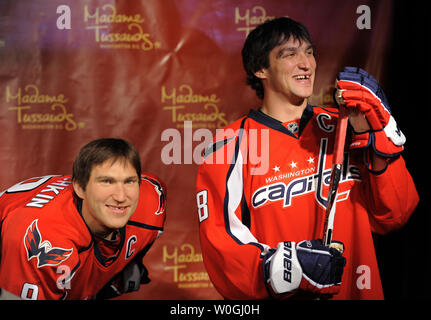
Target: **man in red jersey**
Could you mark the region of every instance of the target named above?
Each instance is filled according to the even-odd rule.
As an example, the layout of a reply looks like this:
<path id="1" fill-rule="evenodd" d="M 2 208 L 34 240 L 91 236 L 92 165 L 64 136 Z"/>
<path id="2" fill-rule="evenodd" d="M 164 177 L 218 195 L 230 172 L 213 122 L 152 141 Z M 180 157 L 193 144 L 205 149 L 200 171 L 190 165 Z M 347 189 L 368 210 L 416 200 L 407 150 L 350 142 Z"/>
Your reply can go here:
<path id="1" fill-rule="evenodd" d="M 374 78 L 362 69 L 348 67 L 338 74 L 336 95 L 349 112 L 349 134 L 336 201 L 337 207 L 334 224 L 333 238 L 343 250 L 324 246 L 321 239 L 332 164 L 338 109 L 311 106 L 307 100 L 312 94 L 316 71 L 314 48 L 307 29 L 301 24 L 291 19 L 283 17 L 268 21 L 251 32 L 245 42 L 242 53 L 248 83 L 262 100 L 261 107 L 229 125 L 216 135 L 214 143 L 208 148 L 197 175 L 197 202 L 202 252 L 205 266 L 213 283 L 222 296 L 228 299 L 259 299 L 276 298 L 383 299 L 383 292 L 371 233 L 383 234 L 403 226 L 418 203 L 417 191 L 401 155 L 405 138 L 392 116 L 383 92 Z"/>
<path id="2" fill-rule="evenodd" d="M 29 179 L 17 184 L 0 194 L 1 231 L 0 252 L 0 285 L 6 298 L 17 297 L 24 299 L 77 299 L 110 298 L 139 289 L 140 284 L 149 282 L 148 273 L 142 261 L 147 251 L 162 232 L 165 219 L 165 191 L 162 183 L 153 175 L 142 173 L 139 154 L 131 144 L 121 139 L 98 139 L 87 144 L 80 151 L 74 162 L 72 176 L 51 175 Z"/>

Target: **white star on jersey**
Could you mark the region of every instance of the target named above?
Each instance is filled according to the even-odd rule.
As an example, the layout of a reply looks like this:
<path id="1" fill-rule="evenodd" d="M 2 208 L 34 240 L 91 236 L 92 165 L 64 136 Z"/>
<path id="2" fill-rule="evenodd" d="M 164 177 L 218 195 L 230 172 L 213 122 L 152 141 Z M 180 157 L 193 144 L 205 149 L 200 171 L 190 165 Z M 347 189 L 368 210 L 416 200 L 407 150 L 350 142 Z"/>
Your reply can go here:
<path id="1" fill-rule="evenodd" d="M 308 160 L 307 160 L 309 164 L 313 164 L 314 162 L 314 158 L 310 156 Z"/>
<path id="2" fill-rule="evenodd" d="M 290 165 L 292 169 L 294 168 L 297 168 L 297 162 L 294 162 L 292 159 L 292 163 L 291 161 Z"/>
<path id="3" fill-rule="evenodd" d="M 272 168 L 274 170 L 274 174 L 276 172 L 278 172 L 280 171 L 280 167 L 278 166 L 274 166 L 276 167 Z"/>

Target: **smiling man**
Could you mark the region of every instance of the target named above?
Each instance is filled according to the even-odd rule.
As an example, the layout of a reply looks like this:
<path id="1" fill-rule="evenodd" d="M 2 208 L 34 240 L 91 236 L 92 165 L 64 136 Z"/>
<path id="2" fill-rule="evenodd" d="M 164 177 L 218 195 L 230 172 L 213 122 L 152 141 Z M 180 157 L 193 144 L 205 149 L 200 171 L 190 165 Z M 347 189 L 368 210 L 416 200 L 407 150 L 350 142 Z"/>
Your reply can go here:
<path id="1" fill-rule="evenodd" d="M 9 298 L 14 296 L 24 299 L 77 299 L 110 298 L 139 289 L 141 283 L 149 283 L 148 273 L 142 260 L 147 251 L 162 232 L 165 219 L 165 191 L 162 183 L 153 175 L 141 173 L 139 152 L 126 140 L 109 138 L 92 141 L 81 149 L 74 162 L 72 176 L 55 175 L 32 178 L 17 184 L 0 194 L 1 231 L 0 286 L 3 290 L 3 297 Z"/>
<path id="2" fill-rule="evenodd" d="M 269 53 L 268 66 L 261 69 L 254 73 L 256 77 L 261 80 L 265 89 L 264 100 L 261 109 L 262 112 L 284 122 L 300 118 L 307 104 L 307 98 L 312 95 L 316 68 L 316 61 L 312 44 L 306 40 L 290 37 L 287 41 L 279 45 Z"/>
<path id="3" fill-rule="evenodd" d="M 197 203 L 203 259 L 209 275 L 217 290 L 227 299 L 295 299 L 383 299 L 383 292 L 371 233 L 385 233 L 403 226 L 413 211 L 418 201 L 418 196 L 401 154 L 405 140 L 391 115 L 381 88 L 369 74 L 358 68 L 345 68 L 337 77 L 338 96 L 349 111 L 350 131 L 349 149 L 345 152 L 338 193 L 333 235 L 334 243 L 327 247 L 321 241 L 334 151 L 335 130 L 338 118 L 338 109 L 313 106 L 307 102 L 312 93 L 316 72 L 316 62 L 313 43 L 305 26 L 289 18 L 283 17 L 266 22 L 250 32 L 243 47 L 242 55 L 248 83 L 262 100 L 262 104 L 247 115 L 229 125 L 207 150 L 204 162 L 200 165 L 197 176 Z M 263 150 L 262 144 L 266 144 L 268 152 L 265 156 L 269 163 L 267 172 L 258 171 L 252 158 L 255 150 Z M 232 157 L 225 163 L 214 161 L 230 149 Z"/>

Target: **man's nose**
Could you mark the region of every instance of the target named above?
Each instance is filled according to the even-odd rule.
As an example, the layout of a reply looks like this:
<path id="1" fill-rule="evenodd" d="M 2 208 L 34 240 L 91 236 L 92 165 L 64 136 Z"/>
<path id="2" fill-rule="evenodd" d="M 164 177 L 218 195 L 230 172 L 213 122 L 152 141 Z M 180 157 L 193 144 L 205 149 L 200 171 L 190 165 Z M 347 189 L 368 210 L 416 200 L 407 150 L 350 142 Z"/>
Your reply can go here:
<path id="1" fill-rule="evenodd" d="M 126 193 L 125 186 L 122 184 L 120 183 L 116 185 L 112 195 L 114 200 L 118 202 L 124 202 L 126 199 L 127 198 Z"/>
<path id="2" fill-rule="evenodd" d="M 298 56 L 298 60 L 297 64 L 300 69 L 305 70 L 309 70 L 311 67 L 311 63 L 309 57 L 305 52 L 301 52 Z"/>

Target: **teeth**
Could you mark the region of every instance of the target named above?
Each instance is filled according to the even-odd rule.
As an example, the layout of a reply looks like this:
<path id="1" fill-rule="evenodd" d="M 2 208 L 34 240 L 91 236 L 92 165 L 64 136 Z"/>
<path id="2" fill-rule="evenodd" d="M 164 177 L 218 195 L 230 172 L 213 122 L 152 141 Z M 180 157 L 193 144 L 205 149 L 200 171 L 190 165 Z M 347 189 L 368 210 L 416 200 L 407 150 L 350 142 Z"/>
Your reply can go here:
<path id="1" fill-rule="evenodd" d="M 305 80 L 310 78 L 310 76 L 308 75 L 298 75 L 300 76 L 295 76 L 295 79 L 300 80 Z"/>
<path id="2" fill-rule="evenodd" d="M 125 207 L 108 206 L 111 210 L 118 211 L 124 211 L 125 209 Z"/>

